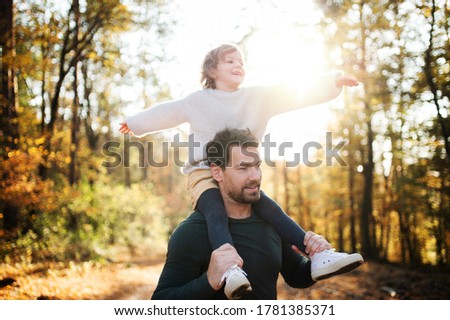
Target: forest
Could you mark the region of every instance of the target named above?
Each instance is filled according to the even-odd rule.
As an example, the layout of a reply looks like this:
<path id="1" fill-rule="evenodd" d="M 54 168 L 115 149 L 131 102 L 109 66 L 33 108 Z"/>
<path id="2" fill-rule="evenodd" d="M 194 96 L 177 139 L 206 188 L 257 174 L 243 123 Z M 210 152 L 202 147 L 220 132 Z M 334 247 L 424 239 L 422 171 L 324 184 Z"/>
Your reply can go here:
<path id="1" fill-rule="evenodd" d="M 171 0 L 40 1 L 30 0 L 7 0 L 0 3 L 0 298 L 34 299 L 43 293 L 13 296 L 5 293 L 17 284 L 20 275 L 39 268 L 90 272 L 137 256 L 163 259 L 168 238 L 178 223 L 192 211 L 178 159 L 187 156 L 167 147 L 175 132 L 187 140 L 187 131 L 183 129 L 151 134 L 141 138 L 119 135 L 118 127 L 131 100 L 138 100 L 141 109 L 176 96 L 170 84 L 160 76 L 166 62 L 173 58 L 168 46 L 177 24 L 171 11 L 176 10 Z M 378 266 L 396 266 L 407 273 L 418 270 L 439 275 L 440 293 L 417 298 L 450 298 L 450 268 L 450 2 L 445 0 L 353 1 L 314 0 L 313 4 L 320 14 L 313 27 L 322 34 L 326 67 L 354 75 L 363 85 L 343 93 L 343 103 L 332 105 L 333 119 L 326 131 L 332 132 L 332 146 L 344 142 L 339 152 L 342 161 L 327 161 L 327 165 L 312 166 L 302 163 L 292 166 L 287 159 L 277 159 L 264 167 L 263 188 L 304 228 L 324 235 L 339 251 L 360 252 L 368 262 Z M 258 29 L 249 23 L 248 28 L 238 28 L 233 40 L 245 52 Z M 247 10 L 260 10 L 268 1 L 247 1 Z M 135 42 L 133 59 L 129 59 L 131 34 Z M 324 150 L 317 150 L 316 159 L 325 159 Z M 96 298 L 91 296 L 60 296 L 64 298 Z M 112 163 L 115 155 L 119 156 L 120 164 Z M 45 297 L 59 297 L 50 291 Z"/>

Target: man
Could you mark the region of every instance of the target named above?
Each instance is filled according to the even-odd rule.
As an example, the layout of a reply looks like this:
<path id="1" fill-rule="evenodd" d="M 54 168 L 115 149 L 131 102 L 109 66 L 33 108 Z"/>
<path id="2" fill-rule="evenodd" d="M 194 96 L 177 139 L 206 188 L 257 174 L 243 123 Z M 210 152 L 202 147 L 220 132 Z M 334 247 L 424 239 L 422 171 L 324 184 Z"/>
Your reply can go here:
<path id="1" fill-rule="evenodd" d="M 217 134 L 207 146 L 207 155 L 213 178 L 217 181 L 229 219 L 229 227 L 235 247 L 226 244 L 213 251 L 208 240 L 207 226 L 203 215 L 197 211 L 193 213 L 179 225 L 170 238 L 166 262 L 152 299 L 226 299 L 223 289 L 223 274 L 233 266 L 239 267 L 246 271 L 252 287 L 243 299 L 277 299 L 276 284 L 280 273 L 288 284 L 297 288 L 309 287 L 315 283 L 311 278 L 311 262 L 298 253 L 298 249 L 292 248 L 282 241 L 272 227 L 253 213 L 251 204 L 259 199 L 262 174 L 260 166 L 261 162 L 258 150 L 259 142 L 249 130 L 225 129 Z M 309 231 L 305 239 L 306 250 L 310 255 L 332 247 L 324 238 Z"/>

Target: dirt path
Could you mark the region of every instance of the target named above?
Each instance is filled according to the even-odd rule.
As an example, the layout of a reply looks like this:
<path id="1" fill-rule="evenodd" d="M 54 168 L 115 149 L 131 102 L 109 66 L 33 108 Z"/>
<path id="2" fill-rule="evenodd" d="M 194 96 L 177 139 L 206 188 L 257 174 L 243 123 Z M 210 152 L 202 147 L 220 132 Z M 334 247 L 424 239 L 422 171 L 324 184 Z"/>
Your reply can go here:
<path id="1" fill-rule="evenodd" d="M 0 299 L 88 299 L 145 300 L 150 298 L 157 284 L 158 279 L 163 266 L 164 257 L 160 257 L 135 259 L 102 266 L 90 263 L 62 265 L 63 264 L 47 265 L 17 266 L 0 265 L 0 280 L 13 278 L 14 282 L 0 288 Z M 307 289 L 294 289 L 289 287 L 280 279 L 278 285 L 278 299 L 323 299 L 327 300 L 340 299 L 450 299 L 450 274 L 449 270 L 428 269 L 424 270 L 407 270 L 396 266 L 370 262 L 366 262 L 363 266 L 349 274 L 322 281 Z"/>
<path id="2" fill-rule="evenodd" d="M 0 289 L 0 299 L 87 299 L 124 300 L 131 299 L 135 300 L 150 299 L 151 295 L 155 288 L 163 266 L 163 257 L 154 257 L 113 263 L 106 265 L 98 265 L 90 263 L 72 264 L 67 265 L 59 264 L 37 264 L 24 266 L 16 265 L 0 265 L 0 279 L 13 279 L 14 282 Z"/>
<path id="3" fill-rule="evenodd" d="M 139 261 L 134 261 L 124 269 L 121 270 L 122 277 L 121 278 L 123 285 L 118 287 L 120 289 L 102 299 L 125 300 L 146 300 L 150 299 L 156 286 L 164 264 L 164 258 L 162 257 L 150 260 L 146 259 L 142 259 Z"/>
<path id="4" fill-rule="evenodd" d="M 426 300 L 435 299 L 450 299 L 450 274 L 449 270 L 439 270 L 435 268 L 426 270 L 411 270 L 392 265 L 370 262 L 366 262 L 359 268 L 348 274 L 335 277 L 322 281 L 307 289 L 303 289 L 299 290 L 290 288 L 283 283 L 279 285 L 279 299 L 324 299 L 329 300 L 338 299 L 342 300 L 359 299 L 367 300 L 372 299 L 382 300 L 387 299 L 393 300 L 406 299 L 422 299 Z"/>

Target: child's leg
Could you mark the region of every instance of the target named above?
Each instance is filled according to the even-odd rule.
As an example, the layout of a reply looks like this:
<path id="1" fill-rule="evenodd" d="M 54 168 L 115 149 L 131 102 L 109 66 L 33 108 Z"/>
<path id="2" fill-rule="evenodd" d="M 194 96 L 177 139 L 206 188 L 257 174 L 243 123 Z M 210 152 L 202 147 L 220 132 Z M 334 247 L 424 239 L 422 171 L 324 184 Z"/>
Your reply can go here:
<path id="1" fill-rule="evenodd" d="M 229 243 L 234 246 L 228 227 L 228 218 L 219 189 L 215 188 L 211 188 L 203 192 L 197 202 L 197 208 L 205 217 L 207 223 L 208 235 L 213 251 L 226 243 Z"/>
<path id="2" fill-rule="evenodd" d="M 264 193 L 261 190 L 261 196 L 260 200 L 252 204 L 254 210 L 260 217 L 269 223 L 286 243 L 296 245 L 300 251 L 305 252 L 305 246 L 303 242 L 306 232 L 284 212 L 279 205 Z"/>
<path id="3" fill-rule="evenodd" d="M 205 217 L 207 225 L 209 239 L 213 249 L 214 250 L 226 243 L 233 245 L 232 239 L 228 227 L 228 216 L 224 207 L 223 201 L 216 181 L 212 178 L 211 171 L 206 169 L 196 170 L 190 173 L 187 178 L 187 188 L 189 191 L 191 196 L 193 208 L 199 210 Z"/>
<path id="4" fill-rule="evenodd" d="M 283 212 L 276 202 L 271 199 L 261 191 L 261 197 L 259 201 L 253 204 L 253 208 L 258 215 L 273 226 L 282 239 L 287 243 L 295 245 L 303 252 L 305 252 L 305 247 L 304 243 L 305 231 Z M 362 264 L 364 260 L 360 254 L 354 253 L 350 255 L 345 253 L 341 253 L 330 250 L 326 250 L 315 254 L 311 259 L 311 278 L 316 281 L 328 278 L 332 276 L 349 272 Z"/>
<path id="5" fill-rule="evenodd" d="M 216 182 L 212 177 L 210 170 L 195 170 L 188 175 L 187 183 L 187 187 L 190 192 L 194 209 L 198 209 L 205 217 L 207 223 L 208 235 L 213 251 L 226 243 L 228 243 L 234 246 L 228 226 L 228 216 L 224 206 L 222 198 Z M 246 277 L 245 272 L 236 265 L 229 268 L 223 276 L 223 281 L 225 281 L 224 292 L 229 299 L 238 299 L 248 292 L 252 291 L 250 283 Z"/>

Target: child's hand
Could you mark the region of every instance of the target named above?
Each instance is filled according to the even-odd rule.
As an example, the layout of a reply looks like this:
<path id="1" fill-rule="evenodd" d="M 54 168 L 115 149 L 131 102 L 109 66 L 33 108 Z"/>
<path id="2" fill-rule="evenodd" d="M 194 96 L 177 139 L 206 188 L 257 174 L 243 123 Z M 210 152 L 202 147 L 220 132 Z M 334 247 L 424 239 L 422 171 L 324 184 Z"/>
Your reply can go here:
<path id="1" fill-rule="evenodd" d="M 305 253 L 306 253 L 311 257 L 316 253 L 332 248 L 331 244 L 322 236 L 314 233 L 315 232 L 308 231 L 305 236 L 304 241 L 305 249 Z"/>
<path id="2" fill-rule="evenodd" d="M 340 75 L 336 77 L 336 86 L 340 87 L 345 86 L 353 87 L 359 85 L 359 82 L 355 79 L 353 77 L 343 76 Z"/>
<path id="3" fill-rule="evenodd" d="M 119 129 L 119 132 L 123 134 L 128 134 L 133 135 L 133 132 L 131 131 L 126 123 L 122 123 L 119 125 L 121 125 Z"/>

